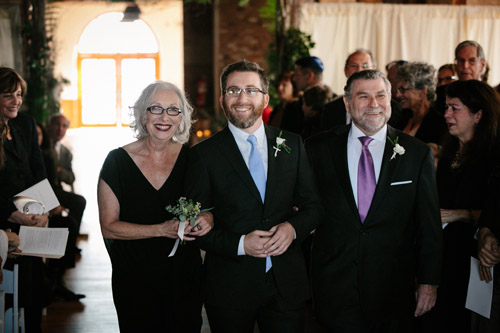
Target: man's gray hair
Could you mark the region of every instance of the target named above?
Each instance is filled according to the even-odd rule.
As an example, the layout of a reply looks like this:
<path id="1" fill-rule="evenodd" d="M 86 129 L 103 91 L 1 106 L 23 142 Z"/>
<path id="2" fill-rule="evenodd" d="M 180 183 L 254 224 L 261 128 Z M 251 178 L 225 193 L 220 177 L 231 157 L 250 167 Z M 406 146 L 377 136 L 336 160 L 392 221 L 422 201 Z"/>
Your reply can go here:
<path id="1" fill-rule="evenodd" d="M 348 101 L 351 102 L 353 93 L 353 86 L 355 81 L 360 80 L 372 80 L 383 79 L 385 84 L 387 93 L 390 99 L 391 93 L 391 85 L 389 81 L 385 75 L 381 71 L 373 69 L 368 70 L 364 70 L 353 74 L 348 78 L 345 88 L 344 86 L 344 94 Z"/>
<path id="2" fill-rule="evenodd" d="M 398 81 L 405 82 L 410 88 L 422 90 L 426 88 L 427 90 L 427 97 L 430 102 L 433 102 L 436 98 L 436 69 L 432 65 L 422 62 L 410 62 L 400 67 L 397 72 L 395 78 L 396 82 Z"/>
<path id="3" fill-rule="evenodd" d="M 181 90 L 173 84 L 165 81 L 155 81 L 145 88 L 131 109 L 131 116 L 132 120 L 129 126 L 135 131 L 135 137 L 139 140 L 143 139 L 149 135 L 146 128 L 146 121 L 147 119 L 146 108 L 149 107 L 157 91 L 171 91 L 175 92 L 179 99 L 179 107 L 182 112 L 176 117 L 181 117 L 181 121 L 177 130 L 173 137 L 174 140 L 180 143 L 184 143 L 188 142 L 191 130 L 191 126 L 193 122 L 192 118 L 193 108 Z"/>
<path id="4" fill-rule="evenodd" d="M 471 40 L 465 40 L 467 41 L 462 41 L 462 42 L 458 44 L 455 50 L 455 60 L 458 56 L 458 54 L 461 49 L 465 47 L 470 46 L 476 47 L 477 51 L 477 55 L 478 59 L 485 59 L 485 55 L 484 51 L 482 47 L 478 42 Z"/>

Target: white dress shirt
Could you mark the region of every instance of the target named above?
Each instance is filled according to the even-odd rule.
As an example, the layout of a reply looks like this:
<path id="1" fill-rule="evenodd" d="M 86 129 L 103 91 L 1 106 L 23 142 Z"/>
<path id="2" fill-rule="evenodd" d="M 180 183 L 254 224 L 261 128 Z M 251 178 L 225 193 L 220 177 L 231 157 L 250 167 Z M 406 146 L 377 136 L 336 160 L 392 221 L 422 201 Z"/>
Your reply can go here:
<path id="1" fill-rule="evenodd" d="M 238 128 L 229 122 L 228 123 L 228 127 L 232 134 L 234 138 L 248 169 L 249 165 L 249 159 L 252 146 L 247 140 L 250 134 Z M 262 124 L 253 134 L 257 140 L 258 149 L 261 155 L 267 181 L 268 159 L 268 155 L 267 138 L 265 132 L 264 125 Z M 245 235 L 241 235 L 238 247 L 238 255 L 246 255 L 244 248 L 244 239 Z"/>
<path id="2" fill-rule="evenodd" d="M 347 147 L 347 158 L 349 174 L 353 193 L 357 206 L 358 204 L 357 186 L 358 166 L 362 150 L 362 145 L 358 137 L 366 136 L 353 122 L 348 136 Z M 387 124 L 380 131 L 369 137 L 373 138 L 368 147 L 373 159 L 376 183 L 378 182 L 387 136 Z"/>

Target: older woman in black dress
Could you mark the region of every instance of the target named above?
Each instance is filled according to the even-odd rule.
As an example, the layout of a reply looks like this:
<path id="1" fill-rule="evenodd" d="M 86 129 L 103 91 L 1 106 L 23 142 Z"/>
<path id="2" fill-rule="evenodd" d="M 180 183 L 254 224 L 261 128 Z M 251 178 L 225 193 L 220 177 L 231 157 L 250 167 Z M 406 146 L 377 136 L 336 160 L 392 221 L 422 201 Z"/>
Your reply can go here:
<path id="1" fill-rule="evenodd" d="M 145 88 L 133 107 L 134 122 L 130 125 L 136 132 L 137 141 L 110 152 L 101 170 L 98 189 L 98 199 L 101 228 L 112 263 L 112 289 L 121 332 L 199 332 L 201 327 L 200 271 L 201 267 L 200 250 L 188 243 L 180 246 L 174 256 L 169 255 L 176 242 L 179 224 L 165 209 L 166 205 L 174 204 L 182 194 L 185 170 L 187 166 L 187 148 L 183 143 L 187 142 L 190 134 L 192 109 L 181 90 L 169 83 L 158 81 Z M 185 240 L 192 240 L 196 237 L 204 235 L 213 227 L 211 213 L 201 214 L 193 228 L 188 225 L 185 230 Z"/>
<path id="2" fill-rule="evenodd" d="M 500 122 L 500 105 L 495 91 L 486 84 L 475 80 L 453 82 L 447 86 L 447 90 L 445 119 L 451 136 L 443 148 L 437 168 L 437 181 L 444 235 L 443 280 L 438 289 L 437 303 L 433 314 L 435 322 L 434 329 L 439 332 L 470 332 L 470 311 L 465 309 L 465 305 L 470 269 L 470 258 L 474 251 L 474 236 L 476 225 L 487 198 L 489 188 L 496 165 Z"/>

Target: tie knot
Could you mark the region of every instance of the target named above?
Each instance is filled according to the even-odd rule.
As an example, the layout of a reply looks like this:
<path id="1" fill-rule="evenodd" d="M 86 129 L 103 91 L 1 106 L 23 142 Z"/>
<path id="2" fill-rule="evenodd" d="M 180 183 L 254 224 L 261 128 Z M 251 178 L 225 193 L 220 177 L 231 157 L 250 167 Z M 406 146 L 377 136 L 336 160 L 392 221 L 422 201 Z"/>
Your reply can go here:
<path id="1" fill-rule="evenodd" d="M 247 141 L 251 143 L 254 146 L 258 145 L 257 144 L 257 140 L 256 136 L 252 134 L 253 135 L 249 135 L 247 139 Z"/>
<path id="2" fill-rule="evenodd" d="M 364 136 L 362 137 L 358 137 L 358 138 L 361 142 L 363 146 L 363 147 L 367 147 L 372 140 L 373 142 L 373 138 L 372 138 L 368 136 Z"/>

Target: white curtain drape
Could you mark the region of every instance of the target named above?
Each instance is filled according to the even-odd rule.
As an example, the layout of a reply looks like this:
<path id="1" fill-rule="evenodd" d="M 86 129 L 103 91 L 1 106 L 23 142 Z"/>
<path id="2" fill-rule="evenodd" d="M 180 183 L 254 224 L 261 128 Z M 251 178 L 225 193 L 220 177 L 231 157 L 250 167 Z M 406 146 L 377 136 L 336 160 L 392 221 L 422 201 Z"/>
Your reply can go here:
<path id="1" fill-rule="evenodd" d="M 377 62 L 377 67 L 385 73 L 385 64 L 393 60 L 424 61 L 438 68 L 442 65 L 454 62 L 454 50 L 457 44 L 464 40 L 475 40 L 483 46 L 490 69 L 488 83 L 494 86 L 500 83 L 500 6 L 457 6 L 435 5 L 405 5 L 346 3 L 340 4 L 324 3 L 307 3 L 300 6 L 300 29 L 311 35 L 316 45 L 310 52 L 323 60 L 325 66 L 324 81 L 338 94 L 342 94 L 345 83 L 344 66 L 347 55 L 356 49 L 363 48 L 371 50 Z"/>
<path id="2" fill-rule="evenodd" d="M 0 66 L 14 67 L 14 50 L 12 38 L 11 23 L 7 12 L 0 9 Z"/>

